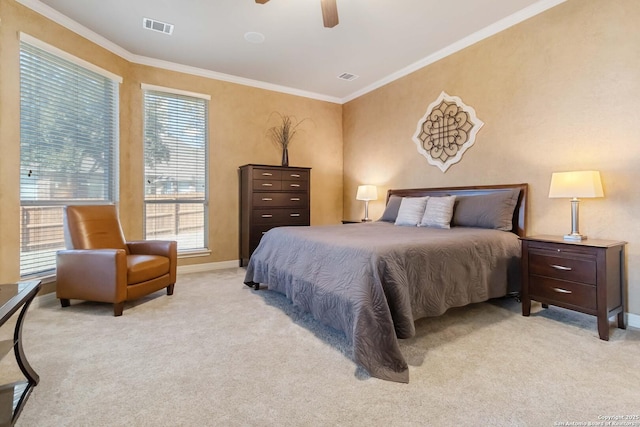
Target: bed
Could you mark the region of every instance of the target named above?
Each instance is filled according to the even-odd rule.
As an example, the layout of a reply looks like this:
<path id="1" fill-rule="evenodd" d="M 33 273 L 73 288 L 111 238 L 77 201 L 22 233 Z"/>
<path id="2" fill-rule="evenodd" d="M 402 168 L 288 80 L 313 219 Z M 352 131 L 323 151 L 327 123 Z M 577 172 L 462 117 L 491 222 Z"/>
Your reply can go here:
<path id="1" fill-rule="evenodd" d="M 366 223 L 329 226 L 279 227 L 267 232 L 250 258 L 244 282 L 258 289 L 260 284 L 267 285 L 268 290 L 283 293 L 295 306 L 311 314 L 320 322 L 345 333 L 353 349 L 353 359 L 373 377 L 400 382 L 409 382 L 408 366 L 399 348 L 398 339 L 409 338 L 415 334 L 414 322 L 420 318 L 442 315 L 447 309 L 485 301 L 519 292 L 520 244 L 518 236 L 524 236 L 526 219 L 527 183 L 511 185 L 389 190 L 385 211 L 380 220 Z M 425 202 L 441 203 L 454 198 L 449 227 L 396 225 L 406 219 L 409 206 Z"/>

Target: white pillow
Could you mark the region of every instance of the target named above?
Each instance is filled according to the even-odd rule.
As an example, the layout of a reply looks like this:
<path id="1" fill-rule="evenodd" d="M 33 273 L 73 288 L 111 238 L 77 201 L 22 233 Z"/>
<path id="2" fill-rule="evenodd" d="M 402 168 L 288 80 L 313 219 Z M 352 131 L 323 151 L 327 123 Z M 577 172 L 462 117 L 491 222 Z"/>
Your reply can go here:
<path id="1" fill-rule="evenodd" d="M 424 214 L 420 222 L 419 226 L 437 228 L 449 229 L 453 213 L 456 196 L 445 196 L 441 197 L 430 197 L 427 202 Z"/>
<path id="2" fill-rule="evenodd" d="M 420 222 L 424 214 L 429 196 L 424 197 L 404 197 L 401 202 L 396 220 L 394 225 L 407 226 L 417 226 Z"/>

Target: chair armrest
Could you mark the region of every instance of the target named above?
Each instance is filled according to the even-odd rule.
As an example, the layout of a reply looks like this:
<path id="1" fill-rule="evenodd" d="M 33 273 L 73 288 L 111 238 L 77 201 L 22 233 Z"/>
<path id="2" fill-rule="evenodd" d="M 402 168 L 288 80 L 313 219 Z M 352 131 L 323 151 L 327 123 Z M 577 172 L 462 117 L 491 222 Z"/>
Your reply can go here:
<path id="1" fill-rule="evenodd" d="M 122 249 L 93 249 L 91 250 L 61 250 L 57 252 L 56 291 L 58 298 L 81 299 L 115 303 L 127 300 L 127 266 L 126 251 Z"/>
<path id="2" fill-rule="evenodd" d="M 177 256 L 177 241 L 161 240 L 144 240 L 142 241 L 130 241 L 126 243 L 131 254 L 138 255 L 156 255 L 165 256 L 171 258 L 172 256 Z"/>

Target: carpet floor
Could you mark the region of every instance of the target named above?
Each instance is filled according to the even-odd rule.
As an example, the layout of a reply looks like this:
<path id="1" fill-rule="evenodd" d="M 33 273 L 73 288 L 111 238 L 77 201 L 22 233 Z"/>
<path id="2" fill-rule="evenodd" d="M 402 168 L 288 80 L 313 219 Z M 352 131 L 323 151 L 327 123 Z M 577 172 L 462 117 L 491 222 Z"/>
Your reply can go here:
<path id="1" fill-rule="evenodd" d="M 611 328 L 610 342 L 599 340 L 594 317 L 553 307 L 544 310 L 534 302 L 531 317 L 521 317 L 520 304 L 513 299 L 502 299 L 450 310 L 445 315 L 416 322 L 417 336 L 401 342 L 401 349 L 410 366 L 410 384 L 399 384 L 372 378 L 352 362 L 349 344 L 341 333 L 324 326 L 291 305 L 284 296 L 264 289 L 257 292 L 243 285 L 244 269 L 234 269 L 179 275 L 174 295 L 169 297 L 162 291 L 125 305 L 123 317 L 113 317 L 111 305 L 76 301 L 64 309 L 50 296 L 37 297 L 27 316 L 23 337 L 27 358 L 41 378 L 16 425 L 21 426 L 466 426 L 550 426 L 606 422 L 605 417 L 640 415 L 640 330 Z"/>

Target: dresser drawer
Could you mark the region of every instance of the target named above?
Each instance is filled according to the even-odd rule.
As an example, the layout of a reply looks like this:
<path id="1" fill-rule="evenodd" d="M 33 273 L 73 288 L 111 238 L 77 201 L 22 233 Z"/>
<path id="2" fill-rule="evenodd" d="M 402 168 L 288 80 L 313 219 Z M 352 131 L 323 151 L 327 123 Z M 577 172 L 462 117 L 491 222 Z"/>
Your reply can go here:
<path id="1" fill-rule="evenodd" d="M 277 226 L 270 224 L 266 224 L 262 225 L 256 225 L 251 227 L 250 238 L 250 246 L 253 251 L 258 245 L 263 235 L 268 231 Z"/>
<path id="2" fill-rule="evenodd" d="M 597 306 L 596 301 L 596 287 L 578 283 L 556 280 L 551 278 L 536 276 L 529 276 L 529 291 L 530 297 L 535 299 L 537 297 L 548 300 L 550 304 L 562 306 L 569 308 L 580 308 L 589 311 L 595 312 Z"/>
<path id="3" fill-rule="evenodd" d="M 282 171 L 274 169 L 268 169 L 254 168 L 252 172 L 252 178 L 255 180 L 282 180 Z"/>
<path id="4" fill-rule="evenodd" d="M 309 209 L 257 209 L 252 212 L 252 219 L 253 223 L 258 224 L 289 225 L 307 225 L 309 222 Z"/>
<path id="5" fill-rule="evenodd" d="M 281 176 L 283 180 L 300 181 L 308 181 L 309 179 L 309 171 L 307 170 L 300 171 L 298 170 L 290 171 L 286 170 L 288 171 L 282 171 L 281 170 L 282 174 Z"/>
<path id="6" fill-rule="evenodd" d="M 554 256 L 552 251 L 541 251 L 529 249 L 529 272 L 530 274 L 594 285 L 596 284 L 596 262 L 595 257 L 586 256 L 578 256 L 574 257 L 564 256 Z"/>
<path id="7" fill-rule="evenodd" d="M 257 180 L 253 180 L 253 184 L 252 186 L 254 191 L 280 191 L 282 188 L 282 181 L 278 180 L 259 180 L 255 179 Z"/>
<path id="8" fill-rule="evenodd" d="M 306 193 L 262 193 L 253 193 L 252 198 L 253 206 L 262 208 L 263 207 L 306 207 L 308 204 L 308 197 Z"/>
<path id="9" fill-rule="evenodd" d="M 283 180 L 281 189 L 284 190 L 288 190 L 297 191 L 306 190 L 307 186 L 307 182 L 305 181 L 299 181 Z"/>

